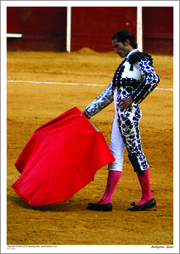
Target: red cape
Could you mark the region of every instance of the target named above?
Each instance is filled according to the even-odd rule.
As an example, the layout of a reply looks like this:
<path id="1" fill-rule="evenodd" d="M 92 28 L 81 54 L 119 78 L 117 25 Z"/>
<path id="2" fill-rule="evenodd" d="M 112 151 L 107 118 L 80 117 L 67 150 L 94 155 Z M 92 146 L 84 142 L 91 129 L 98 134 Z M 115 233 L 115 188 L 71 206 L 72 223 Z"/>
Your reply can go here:
<path id="1" fill-rule="evenodd" d="M 24 148 L 16 162 L 15 165 L 21 175 L 17 181 L 12 186 L 17 194 L 23 198 L 30 206 L 42 206 L 63 201 L 71 197 L 75 193 L 87 185 L 91 181 L 93 180 L 97 170 L 106 164 L 111 163 L 114 159 L 101 132 L 97 131 L 85 116 L 81 117 L 81 111 L 76 107 L 69 110 L 61 115 L 38 128 L 34 133 Z"/>

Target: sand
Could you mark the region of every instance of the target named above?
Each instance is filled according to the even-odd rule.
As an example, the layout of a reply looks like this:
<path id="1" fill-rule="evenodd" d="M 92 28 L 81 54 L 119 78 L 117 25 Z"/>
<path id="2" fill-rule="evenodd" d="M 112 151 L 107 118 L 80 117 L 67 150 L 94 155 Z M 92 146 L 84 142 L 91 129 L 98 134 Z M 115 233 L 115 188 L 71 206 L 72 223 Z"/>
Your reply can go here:
<path id="1" fill-rule="evenodd" d="M 25 145 L 35 130 L 43 124 L 75 106 L 81 110 L 103 91 L 110 82 L 117 67 L 122 60 L 113 52 L 105 53 L 98 53 L 88 49 L 84 48 L 76 52 L 67 53 L 49 52 L 25 52 L 21 51 L 7 52 L 7 80 L 12 82 L 7 82 L 7 245 L 21 245 L 25 246 L 38 245 L 48 245 L 59 246 L 68 245 L 72 246 L 77 245 L 113 245 L 117 247 L 117 251 L 121 252 L 121 246 L 162 245 L 173 245 L 173 91 L 168 89 L 173 89 L 173 56 L 153 55 L 154 66 L 160 78 L 160 82 L 158 86 L 140 105 L 142 112 L 142 118 L 140 124 L 140 129 L 143 149 L 150 166 L 150 178 L 153 195 L 157 203 L 157 207 L 141 212 L 130 212 L 126 210 L 133 201 L 137 203 L 141 196 L 141 189 L 136 175 L 128 159 L 127 152 L 125 150 L 123 173 L 112 200 L 113 212 L 101 212 L 89 211 L 85 208 L 89 202 L 97 202 L 103 194 L 106 185 L 107 173 L 107 165 L 98 170 L 93 181 L 66 201 L 40 208 L 31 207 L 15 193 L 11 186 L 21 174 L 16 170 L 14 164 Z M 108 145 L 110 145 L 110 138 L 111 126 L 114 114 L 114 108 L 113 103 L 98 114 L 91 118 L 92 123 L 102 132 Z"/>

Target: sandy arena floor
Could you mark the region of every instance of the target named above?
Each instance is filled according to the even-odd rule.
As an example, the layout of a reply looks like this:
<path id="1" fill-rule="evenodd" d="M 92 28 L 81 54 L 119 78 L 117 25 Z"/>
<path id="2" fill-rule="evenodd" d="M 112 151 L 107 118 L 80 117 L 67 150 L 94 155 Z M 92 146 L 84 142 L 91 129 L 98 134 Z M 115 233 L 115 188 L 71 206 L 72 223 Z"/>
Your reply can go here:
<path id="1" fill-rule="evenodd" d="M 77 52 L 68 53 L 46 52 L 7 52 L 7 80 L 12 82 L 7 82 L 7 245 L 117 245 L 117 251 L 121 251 L 121 245 L 173 245 L 173 91 L 166 88 L 173 89 L 173 56 L 152 55 L 155 68 L 161 80 L 158 87 L 140 105 L 142 112 L 140 127 L 143 149 L 150 165 L 150 175 L 152 192 L 157 203 L 157 207 L 145 212 L 130 212 L 126 211 L 132 201 L 138 202 L 141 195 L 141 190 L 135 173 L 128 159 L 127 153 L 125 150 L 123 173 L 112 200 L 114 212 L 110 213 L 89 211 L 85 209 L 89 202 L 97 202 L 101 197 L 105 188 L 107 176 L 107 166 L 100 169 L 95 176 L 95 180 L 68 200 L 64 202 L 51 205 L 39 209 L 28 206 L 15 192 L 10 186 L 16 181 L 20 175 L 13 165 L 23 148 L 35 130 L 43 124 L 75 106 L 81 110 L 103 91 L 110 82 L 117 67 L 122 60 L 113 52 L 100 54 L 87 49 L 83 49 Z M 113 103 L 98 114 L 91 118 L 92 123 L 102 132 L 108 144 L 110 144 L 110 137 L 111 125 L 114 113 Z M 99 84 L 105 86 L 88 86 L 82 84 Z M 71 83 L 79 85 L 71 85 L 62 83 Z M 60 84 L 44 82 L 59 82 Z"/>

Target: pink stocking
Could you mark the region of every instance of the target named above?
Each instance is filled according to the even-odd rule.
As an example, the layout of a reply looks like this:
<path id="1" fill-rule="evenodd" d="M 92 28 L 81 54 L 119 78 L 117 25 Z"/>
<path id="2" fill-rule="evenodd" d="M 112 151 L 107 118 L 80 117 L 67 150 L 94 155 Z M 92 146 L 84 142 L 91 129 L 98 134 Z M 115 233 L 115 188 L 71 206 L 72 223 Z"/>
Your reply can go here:
<path id="1" fill-rule="evenodd" d="M 139 182 L 140 182 L 141 187 L 142 191 L 142 195 L 141 199 L 138 203 L 137 206 L 138 204 L 138 206 L 143 204 L 147 202 L 153 198 L 153 196 L 151 192 L 150 184 L 149 173 L 149 168 L 145 170 L 144 171 L 145 175 L 141 176 L 140 176 L 137 174 Z"/>
<path id="2" fill-rule="evenodd" d="M 104 204 L 111 203 L 111 200 L 114 192 L 121 176 L 122 172 L 120 171 L 115 171 L 109 170 L 109 172 L 108 176 L 106 189 L 104 194 L 102 198 L 97 202 L 95 203 L 98 204 Z"/>

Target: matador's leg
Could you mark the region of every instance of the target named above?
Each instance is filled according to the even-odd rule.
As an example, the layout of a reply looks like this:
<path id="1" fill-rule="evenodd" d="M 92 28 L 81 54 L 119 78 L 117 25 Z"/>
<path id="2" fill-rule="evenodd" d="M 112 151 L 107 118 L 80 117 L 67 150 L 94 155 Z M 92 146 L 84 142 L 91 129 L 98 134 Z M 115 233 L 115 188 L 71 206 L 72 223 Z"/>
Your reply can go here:
<path id="1" fill-rule="evenodd" d="M 121 112 L 119 116 L 119 127 L 125 144 L 128 152 L 128 156 L 131 163 L 133 167 L 135 172 L 137 172 L 138 179 L 141 186 L 142 192 L 142 196 L 140 200 L 137 205 L 138 206 L 140 207 L 142 205 L 147 203 L 147 202 L 152 200 L 154 206 L 154 201 L 153 196 L 151 192 L 149 176 L 149 166 L 148 164 L 141 145 L 141 139 L 139 129 L 139 123 L 138 121 L 132 121 L 133 118 L 135 120 L 135 116 L 132 114 L 125 112 Z"/>
<path id="2" fill-rule="evenodd" d="M 112 209 L 112 208 L 108 206 L 112 206 L 111 202 L 113 194 L 120 179 L 122 173 L 123 163 L 123 156 L 125 148 L 125 146 L 119 130 L 117 119 L 117 117 L 115 116 L 112 127 L 111 138 L 111 142 L 110 149 L 115 159 L 115 161 L 109 164 L 108 170 L 109 169 L 106 187 L 105 191 L 102 197 L 98 202 L 94 203 L 90 203 L 87 208 L 90 210 L 101 210 L 108 209 L 106 210 Z M 105 208 L 104 205 L 108 205 Z"/>
<path id="3" fill-rule="evenodd" d="M 121 133 L 123 140 L 128 152 L 128 156 L 131 163 L 133 167 L 135 172 L 138 172 L 139 175 L 143 175 L 144 173 L 143 171 L 149 168 L 148 164 L 141 145 L 141 139 L 139 129 L 139 123 L 141 116 L 141 111 L 138 105 L 134 103 L 129 107 L 127 111 L 123 110 L 121 111 L 119 108 L 118 113 L 118 117 L 119 129 Z"/>

